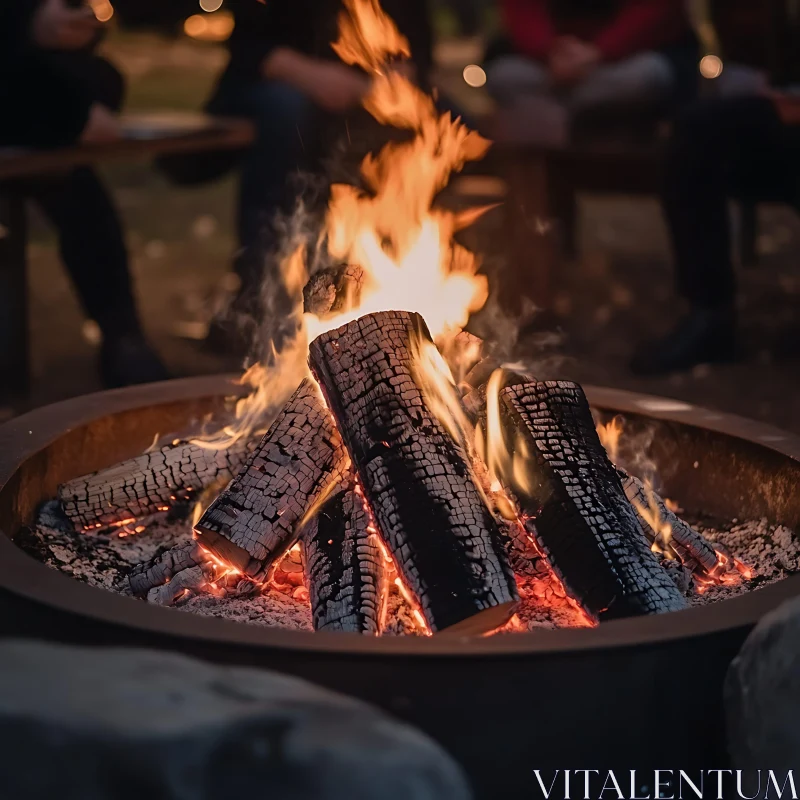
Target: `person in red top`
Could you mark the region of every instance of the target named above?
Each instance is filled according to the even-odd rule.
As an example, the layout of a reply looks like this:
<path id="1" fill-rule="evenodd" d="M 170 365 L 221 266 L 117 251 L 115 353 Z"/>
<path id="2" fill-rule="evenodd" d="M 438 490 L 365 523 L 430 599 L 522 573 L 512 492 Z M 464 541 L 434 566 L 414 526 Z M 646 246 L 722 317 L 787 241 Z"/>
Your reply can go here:
<path id="1" fill-rule="evenodd" d="M 488 87 L 498 103 L 498 138 L 557 146 L 567 143 L 576 117 L 607 109 L 618 110 L 627 106 L 646 109 L 665 107 L 674 96 L 681 78 L 674 54 L 690 52 L 690 73 L 697 73 L 693 35 L 685 9 L 685 0 L 500 0 L 511 47 L 487 66 Z"/>

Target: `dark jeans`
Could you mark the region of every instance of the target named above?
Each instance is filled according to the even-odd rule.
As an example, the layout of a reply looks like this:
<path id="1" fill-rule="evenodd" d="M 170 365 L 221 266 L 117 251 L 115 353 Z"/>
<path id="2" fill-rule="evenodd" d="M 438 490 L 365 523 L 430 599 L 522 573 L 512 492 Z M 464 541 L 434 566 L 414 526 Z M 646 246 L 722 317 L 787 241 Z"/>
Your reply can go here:
<path id="1" fill-rule="evenodd" d="M 728 205 L 730 199 L 798 204 L 800 200 L 800 129 L 787 127 L 781 121 L 771 101 L 763 97 L 729 97 L 698 101 L 677 118 L 668 153 L 664 182 L 663 205 L 670 231 L 676 266 L 678 290 L 694 307 L 717 308 L 733 305 L 736 285 L 731 253 L 731 229 Z"/>
<path id="2" fill-rule="evenodd" d="M 241 251 L 236 267 L 246 286 L 254 287 L 260 282 L 265 256 L 276 246 L 274 223 L 277 213 L 290 211 L 297 187 L 291 186 L 291 178 L 315 167 L 321 157 L 325 116 L 304 94 L 287 84 L 275 81 L 245 82 L 224 78 L 207 108 L 211 113 L 247 117 L 255 122 L 257 139 L 242 160 L 237 215 L 237 232 Z"/>
<path id="3" fill-rule="evenodd" d="M 26 180 L 20 189 L 41 208 L 58 233 L 61 258 L 71 278 L 87 315 L 98 323 L 106 340 L 140 331 L 130 275 L 126 248 L 120 220 L 109 193 L 94 171 L 87 167 L 79 167 L 66 174 Z M 88 96 L 112 109 L 117 109 L 122 101 L 124 86 L 121 75 L 106 61 L 87 53 L 58 53 L 60 68 L 71 73 L 84 87 Z"/>
<path id="4" fill-rule="evenodd" d="M 128 265 L 127 254 L 119 218 L 107 191 L 92 169 L 84 167 L 76 169 L 64 176 L 31 180 L 25 183 L 23 191 L 38 204 L 58 232 L 60 253 L 87 315 L 96 321 L 107 339 L 140 331 Z"/>

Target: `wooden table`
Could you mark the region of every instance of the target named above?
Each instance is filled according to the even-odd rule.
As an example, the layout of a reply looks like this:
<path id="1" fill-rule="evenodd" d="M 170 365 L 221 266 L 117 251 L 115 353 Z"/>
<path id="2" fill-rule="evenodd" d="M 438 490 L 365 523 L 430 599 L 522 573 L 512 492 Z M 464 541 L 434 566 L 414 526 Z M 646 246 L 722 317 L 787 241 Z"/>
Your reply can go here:
<path id="1" fill-rule="evenodd" d="M 0 148 L 0 407 L 24 403 L 28 393 L 29 379 L 28 292 L 26 270 L 26 226 L 24 180 L 34 176 L 59 174 L 79 166 L 134 159 L 147 159 L 166 154 L 242 149 L 250 145 L 254 138 L 254 128 L 248 120 L 209 117 L 204 114 L 166 113 L 127 115 L 122 118 L 123 138 L 113 143 L 74 146 L 44 151 Z"/>

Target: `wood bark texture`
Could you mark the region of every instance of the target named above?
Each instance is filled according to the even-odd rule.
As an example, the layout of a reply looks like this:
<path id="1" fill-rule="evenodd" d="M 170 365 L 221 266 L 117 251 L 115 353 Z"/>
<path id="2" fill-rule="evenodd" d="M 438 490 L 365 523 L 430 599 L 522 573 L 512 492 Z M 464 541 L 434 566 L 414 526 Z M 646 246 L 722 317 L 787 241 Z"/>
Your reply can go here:
<path id="1" fill-rule="evenodd" d="M 501 391 L 500 404 L 507 441 L 524 441 L 527 479 L 524 486 L 509 476 L 508 481 L 526 519 L 526 528 L 536 536 L 539 546 L 566 587 L 591 615 L 609 618 L 670 611 L 685 608 L 685 601 L 650 549 L 634 511 L 623 490 L 618 475 L 598 438 L 588 403 L 580 386 L 567 381 L 547 381 L 510 385 Z"/>
<path id="2" fill-rule="evenodd" d="M 342 631 L 375 635 L 380 634 L 387 587 L 385 562 L 376 531 L 369 531 L 370 520 L 363 496 L 356 492 L 355 476 L 350 474 L 304 527 L 301 533 L 304 556 L 306 581 L 309 589 L 314 630 Z"/>
<path id="3" fill-rule="evenodd" d="M 195 528 L 199 541 L 216 556 L 250 576 L 261 575 L 287 551 L 298 536 L 297 526 L 307 510 L 330 483 L 341 479 L 349 460 L 317 386 L 312 380 L 306 378 L 296 391 L 232 482 L 205 511 Z"/>
<path id="4" fill-rule="evenodd" d="M 214 450 L 184 441 L 119 463 L 115 466 L 86 475 L 63 484 L 58 488 L 58 497 L 67 516 L 77 529 L 90 529 L 97 526 L 106 527 L 130 518 L 136 519 L 174 507 L 176 503 L 189 501 L 207 487 L 230 479 L 238 470 L 247 457 L 248 443 L 240 440 L 225 450 Z"/>
<path id="5" fill-rule="evenodd" d="M 385 312 L 368 315 L 317 338 L 310 346 L 310 363 L 341 431 L 375 521 L 408 588 L 415 597 L 431 631 L 454 630 L 480 631 L 493 629 L 511 617 L 518 598 L 513 574 L 508 564 L 496 522 L 476 486 L 465 453 L 428 408 L 412 376 L 411 340 L 417 335 L 431 339 L 420 316 L 405 312 Z"/>

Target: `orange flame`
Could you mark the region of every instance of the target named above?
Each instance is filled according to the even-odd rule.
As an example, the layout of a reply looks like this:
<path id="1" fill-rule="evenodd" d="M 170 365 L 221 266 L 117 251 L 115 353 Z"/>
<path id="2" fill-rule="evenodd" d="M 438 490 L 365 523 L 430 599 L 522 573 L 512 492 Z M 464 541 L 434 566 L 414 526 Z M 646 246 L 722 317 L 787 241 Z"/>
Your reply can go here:
<path id="1" fill-rule="evenodd" d="M 344 0 L 345 11 L 340 12 L 338 20 L 339 39 L 331 46 L 341 60 L 347 64 L 362 66 L 370 71 L 378 71 L 391 57 L 409 57 L 411 53 L 408 42 L 399 32 L 393 21 L 382 11 L 378 0 Z"/>
<path id="2" fill-rule="evenodd" d="M 598 424 L 596 429 L 601 442 L 607 452 L 609 459 L 615 464 L 619 464 L 619 446 L 620 440 L 623 430 L 623 419 L 619 416 L 615 416 L 611 421 L 605 424 Z"/>
<path id="3" fill-rule="evenodd" d="M 365 69 L 373 79 L 363 105 L 380 123 L 414 131 L 411 141 L 389 143 L 376 154 L 367 155 L 360 167 L 365 190 L 344 183 L 332 186 L 328 211 L 318 243 L 326 242 L 329 255 L 341 262 L 360 266 L 365 273 L 358 306 L 323 319 L 306 313 L 297 336 L 279 352 L 273 350 L 264 364 L 252 366 L 242 380 L 252 387 L 249 396 L 237 404 L 235 422 L 215 435 L 196 442 L 210 448 L 227 448 L 236 440 L 262 430 L 307 373 L 308 343 L 322 333 L 372 312 L 399 310 L 421 313 L 438 344 L 453 338 L 464 327 L 470 314 L 483 306 L 489 293 L 486 277 L 477 274 L 480 265 L 473 253 L 452 240 L 455 233 L 475 221 L 486 208 L 455 214 L 433 206 L 437 193 L 446 185 L 452 173 L 460 171 L 467 161 L 480 159 L 491 144 L 448 113 L 439 114 L 432 98 L 412 83 L 403 64 L 392 63 L 410 57 L 410 46 L 376 0 L 345 0 L 339 19 L 339 37 L 332 47 L 345 63 Z M 283 286 L 302 310 L 302 288 L 308 277 L 304 246 L 295 248 L 281 263 Z"/>
<path id="4" fill-rule="evenodd" d="M 413 130 L 416 135 L 408 142 L 386 144 L 377 154 L 368 154 L 361 164 L 361 173 L 367 192 L 346 184 L 333 185 L 324 231 L 331 256 L 345 263 L 359 264 L 365 270 L 366 278 L 359 307 L 322 322 L 309 314 L 306 318 L 309 339 L 368 313 L 393 310 L 415 311 L 423 316 L 434 337 L 459 333 L 471 313 L 482 307 L 488 296 L 486 277 L 477 275 L 478 263 L 474 255 L 453 241 L 453 234 L 464 222 L 448 211 L 432 208 L 436 194 L 446 185 L 452 172 L 460 170 L 466 161 L 482 158 L 490 143 L 447 114 L 439 115 L 432 98 L 416 87 L 404 73 L 390 66 L 391 58 L 411 55 L 406 41 L 375 0 L 345 0 L 347 11 L 339 17 L 339 38 L 333 47 L 346 63 L 362 67 L 372 75 L 372 85 L 364 101 L 365 108 L 382 124 Z"/>
<path id="5" fill-rule="evenodd" d="M 506 372 L 502 368 L 493 372 L 487 385 L 486 398 L 486 431 L 480 425 L 476 430 L 476 446 L 489 471 L 492 480 L 491 489 L 496 492 L 504 485 L 511 488 L 515 491 L 530 494 L 534 491 L 533 477 L 530 468 L 531 461 L 527 443 L 523 436 L 518 435 L 512 444 L 507 441 L 502 424 L 500 406 L 500 395 L 506 379 Z"/>

